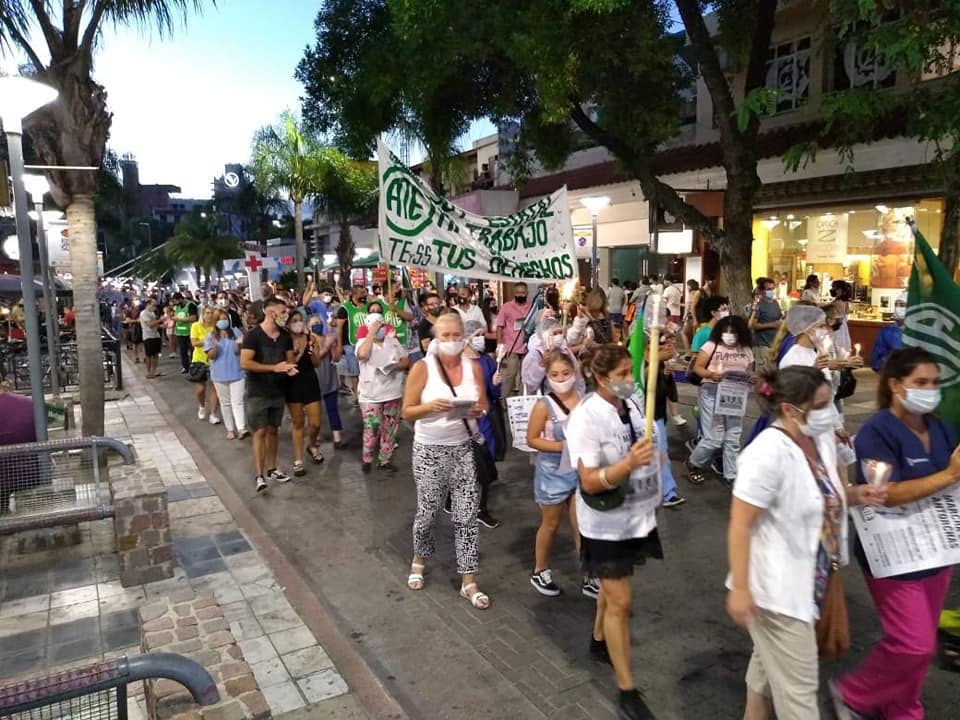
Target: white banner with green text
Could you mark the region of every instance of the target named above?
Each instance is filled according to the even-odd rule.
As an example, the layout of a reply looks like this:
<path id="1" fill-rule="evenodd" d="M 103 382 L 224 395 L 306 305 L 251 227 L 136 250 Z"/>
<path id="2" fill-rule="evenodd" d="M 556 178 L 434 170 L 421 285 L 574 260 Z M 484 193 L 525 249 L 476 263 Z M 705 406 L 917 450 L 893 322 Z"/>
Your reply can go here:
<path id="1" fill-rule="evenodd" d="M 435 193 L 380 142 L 379 147 L 379 240 L 381 261 L 394 265 L 483 279 L 526 279 L 544 282 L 560 282 L 576 277 L 577 268 L 566 186 L 529 207 L 507 216 L 479 216 L 463 210 Z"/>

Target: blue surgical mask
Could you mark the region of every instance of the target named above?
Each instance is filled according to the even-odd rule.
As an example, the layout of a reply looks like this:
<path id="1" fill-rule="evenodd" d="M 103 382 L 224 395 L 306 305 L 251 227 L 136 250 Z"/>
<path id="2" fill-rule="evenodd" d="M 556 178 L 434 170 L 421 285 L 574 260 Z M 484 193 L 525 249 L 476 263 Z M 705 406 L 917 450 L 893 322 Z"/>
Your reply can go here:
<path id="1" fill-rule="evenodd" d="M 221 330 L 227 330 L 230 326 L 230 321 L 225 319 L 221 319 L 216 321 L 216 327 Z"/>
<path id="2" fill-rule="evenodd" d="M 775 298 L 775 290 L 766 290 L 764 294 L 765 294 L 766 298 L 771 299 Z"/>

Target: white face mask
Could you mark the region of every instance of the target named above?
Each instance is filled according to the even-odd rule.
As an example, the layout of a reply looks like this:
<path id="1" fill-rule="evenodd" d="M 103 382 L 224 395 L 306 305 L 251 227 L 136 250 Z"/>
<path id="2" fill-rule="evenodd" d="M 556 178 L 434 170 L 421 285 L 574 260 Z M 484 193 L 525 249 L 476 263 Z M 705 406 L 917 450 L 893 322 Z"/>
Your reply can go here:
<path id="1" fill-rule="evenodd" d="M 719 319 L 723 319 L 729 317 L 729 313 L 730 314 L 728 310 L 722 310 L 724 311 L 719 311 L 718 315 Z"/>
<path id="2" fill-rule="evenodd" d="M 486 345 L 486 339 L 482 336 L 475 336 L 470 339 L 471 348 L 478 352 L 484 352 Z"/>
<path id="3" fill-rule="evenodd" d="M 320 298 L 322 303 L 327 304 L 328 304 L 333 300 L 332 295 L 328 294 L 323 294 Z"/>
<path id="4" fill-rule="evenodd" d="M 816 437 L 825 433 L 834 431 L 836 424 L 836 408 L 832 405 L 823 408 L 813 409 L 806 412 L 805 423 L 800 424 L 800 429 L 802 433 L 810 437 Z"/>
<path id="5" fill-rule="evenodd" d="M 460 354 L 462 352 L 464 345 L 464 341 L 460 340 L 455 341 L 448 341 L 438 342 L 438 352 L 443 355 L 452 356 Z"/>
<path id="6" fill-rule="evenodd" d="M 383 315 L 379 313 L 371 313 L 366 316 L 365 322 L 366 326 L 370 327 L 375 323 L 382 323 L 383 319 Z"/>
<path id="7" fill-rule="evenodd" d="M 906 307 L 900 306 L 895 306 L 893 313 L 895 319 L 900 320 L 905 319 L 906 313 Z"/>
<path id="8" fill-rule="evenodd" d="M 907 388 L 905 397 L 901 401 L 905 409 L 912 413 L 921 414 L 931 413 L 937 409 L 941 401 L 941 390 L 938 388 L 929 389 L 919 388 Z"/>
<path id="9" fill-rule="evenodd" d="M 291 323 L 289 327 L 290 331 L 296 334 L 302 333 L 304 329 L 304 323 L 301 321 L 296 321 Z"/>
<path id="10" fill-rule="evenodd" d="M 738 336 L 734 333 L 726 332 L 721 334 L 721 339 L 724 345 L 733 346 L 737 344 Z"/>
<path id="11" fill-rule="evenodd" d="M 550 386 L 553 391 L 559 394 L 564 394 L 570 391 L 574 386 L 576 379 L 575 377 L 571 377 L 563 381 L 555 381 L 549 378 L 548 381 Z"/>
<path id="12" fill-rule="evenodd" d="M 547 336 L 545 344 L 547 348 L 557 349 L 563 346 L 564 339 L 562 334 L 558 334 L 556 335 L 551 335 Z"/>

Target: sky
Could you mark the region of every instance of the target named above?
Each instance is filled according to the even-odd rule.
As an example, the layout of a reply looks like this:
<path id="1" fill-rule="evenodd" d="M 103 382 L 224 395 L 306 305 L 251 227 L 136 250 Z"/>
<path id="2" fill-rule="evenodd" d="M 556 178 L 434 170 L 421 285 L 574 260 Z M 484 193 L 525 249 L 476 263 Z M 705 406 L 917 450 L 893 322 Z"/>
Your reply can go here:
<path id="1" fill-rule="evenodd" d="M 130 153 L 138 160 L 141 184 L 172 184 L 182 187 L 182 197 L 207 198 L 211 196 L 213 177 L 222 175 L 224 163 L 248 162 L 252 137 L 257 128 L 274 123 L 285 109 L 299 110 L 302 85 L 292 77 L 306 47 L 314 42 L 313 24 L 320 0 L 219 0 L 216 6 L 208 2 L 203 14 L 189 14 L 185 26 L 180 22 L 171 36 L 161 38 L 155 29 L 106 26 L 95 61 L 94 78 L 106 88 L 113 121 L 108 146 L 120 155 Z M 475 138 L 493 131 L 490 123 L 480 123 L 470 135 Z"/>

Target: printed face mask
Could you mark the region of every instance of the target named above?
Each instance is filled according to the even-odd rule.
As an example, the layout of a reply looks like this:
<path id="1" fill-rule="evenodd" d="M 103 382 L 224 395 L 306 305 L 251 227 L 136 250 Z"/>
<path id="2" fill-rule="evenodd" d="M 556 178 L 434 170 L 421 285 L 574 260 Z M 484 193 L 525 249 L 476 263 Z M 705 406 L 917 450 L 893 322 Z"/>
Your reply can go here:
<path id="1" fill-rule="evenodd" d="M 609 380 L 609 389 L 615 396 L 621 399 L 629 399 L 634 393 L 635 385 L 633 380 Z"/>
<path id="2" fill-rule="evenodd" d="M 275 315 L 274 320 L 275 324 L 281 328 L 286 326 L 288 318 L 287 315 Z"/>

